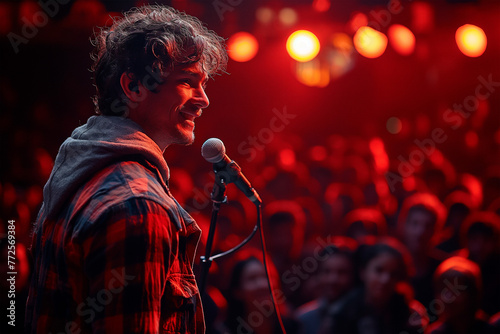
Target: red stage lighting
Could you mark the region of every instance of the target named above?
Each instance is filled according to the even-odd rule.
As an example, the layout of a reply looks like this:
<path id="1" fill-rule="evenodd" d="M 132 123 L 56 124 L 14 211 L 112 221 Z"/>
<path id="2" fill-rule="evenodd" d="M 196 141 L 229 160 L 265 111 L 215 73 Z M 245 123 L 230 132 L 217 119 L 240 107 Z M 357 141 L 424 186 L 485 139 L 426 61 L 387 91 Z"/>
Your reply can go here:
<path id="1" fill-rule="evenodd" d="M 228 42 L 228 53 L 231 59 L 240 62 L 245 62 L 250 60 L 254 58 L 257 53 L 258 49 L 258 43 L 255 37 L 249 33 L 245 32 L 240 32 L 231 36 Z"/>
<path id="2" fill-rule="evenodd" d="M 487 44 L 487 39 L 484 31 L 480 28 L 474 25 L 469 24 L 465 24 L 457 29 L 455 37 L 458 47 L 463 54 L 470 57 L 477 57 L 481 56 L 484 52 L 486 48 Z"/>
<path id="3" fill-rule="evenodd" d="M 314 0 L 313 3 L 313 9 L 316 11 L 321 12 L 325 12 L 329 10 L 331 5 L 330 0 Z"/>
<path id="4" fill-rule="evenodd" d="M 382 33 L 368 26 L 364 26 L 359 28 L 354 36 L 353 42 L 356 49 L 360 54 L 368 58 L 376 58 L 380 56 L 384 53 L 387 46 L 388 41 L 386 36 Z"/>
<path id="5" fill-rule="evenodd" d="M 412 54 L 415 48 L 415 37 L 411 30 L 404 26 L 397 24 L 393 24 L 388 30 L 389 39 L 392 47 L 399 53 L 402 55 L 408 55 Z"/>
<path id="6" fill-rule="evenodd" d="M 286 48 L 290 56 L 294 59 L 300 62 L 306 62 L 311 60 L 315 58 L 319 52 L 320 48 L 320 43 L 318 39 L 312 32 L 305 30 L 298 30 L 291 34 L 288 39 L 286 44 Z"/>

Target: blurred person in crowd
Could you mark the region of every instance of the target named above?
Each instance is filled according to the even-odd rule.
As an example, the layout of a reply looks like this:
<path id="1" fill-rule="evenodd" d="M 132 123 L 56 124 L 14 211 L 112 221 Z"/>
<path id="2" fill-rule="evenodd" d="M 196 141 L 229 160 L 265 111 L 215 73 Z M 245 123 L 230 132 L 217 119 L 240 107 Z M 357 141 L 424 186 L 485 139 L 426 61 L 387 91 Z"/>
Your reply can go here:
<path id="1" fill-rule="evenodd" d="M 435 195 L 441 200 L 444 200 L 449 191 L 450 187 L 453 184 L 455 177 L 456 179 L 455 172 L 453 165 L 446 160 L 442 154 L 438 153 L 447 164 L 443 163 L 442 165 L 437 166 L 433 164 L 429 163 L 429 165 L 424 165 L 419 173 L 423 181 L 425 186 L 423 191 L 426 191 Z M 430 158 L 432 160 L 432 154 Z"/>
<path id="2" fill-rule="evenodd" d="M 362 189 L 358 185 L 339 183 L 331 183 L 328 187 L 323 198 L 328 205 L 327 220 L 329 222 L 341 222 L 346 214 L 363 205 L 365 200 Z M 326 230 L 326 234 L 340 234 L 342 231 L 342 225 L 330 223 Z"/>
<path id="3" fill-rule="evenodd" d="M 304 230 L 306 222 L 306 217 L 301 207 L 294 201 L 283 200 L 269 203 L 265 208 L 265 216 L 267 221 L 266 225 L 268 232 L 272 237 L 268 241 L 269 253 L 271 254 L 274 265 L 277 267 L 279 274 L 290 268 L 299 258 L 304 242 Z"/>
<path id="4" fill-rule="evenodd" d="M 352 238 L 361 244 L 366 243 L 367 239 L 376 239 L 380 236 L 385 236 L 387 233 L 387 224 L 384 216 L 378 209 L 372 208 L 360 208 L 350 211 L 344 218 L 343 224 L 344 234 L 348 237 Z"/>
<path id="5" fill-rule="evenodd" d="M 482 285 L 485 292 L 482 297 L 480 306 L 487 314 L 492 315 L 500 311 L 500 217 L 492 212 L 482 211 L 471 213 L 466 219 L 461 230 L 461 240 L 464 247 L 458 254 L 478 264 L 482 273 Z"/>
<path id="6" fill-rule="evenodd" d="M 436 247 L 448 253 L 454 252 L 460 249 L 460 229 L 464 221 L 474 207 L 474 204 L 471 195 L 461 190 L 456 190 L 447 196 L 444 203 L 447 208 L 447 212 L 448 212 L 444 228 L 444 231 L 446 235 L 445 239 Z"/>
<path id="7" fill-rule="evenodd" d="M 446 253 L 437 249 L 436 246 L 440 238 L 446 215 L 446 209 L 436 196 L 428 193 L 417 193 L 405 199 L 398 217 L 398 232 L 401 240 L 409 250 L 415 267 L 415 276 L 410 280 L 415 292 L 415 298 L 419 301 L 426 307 L 428 307 L 433 298 L 432 287 L 432 276 L 435 270 L 442 260 L 446 258 Z"/>
<path id="8" fill-rule="evenodd" d="M 204 88 L 208 78 L 224 70 L 227 59 L 223 39 L 207 29 L 198 19 L 164 6 L 146 6 L 133 9 L 114 21 L 110 28 L 103 28 L 96 34 L 93 73 L 97 93 L 94 99 L 97 115 L 90 118 L 85 125 L 78 127 L 61 146 L 49 179 L 44 189 L 44 201 L 34 228 L 32 247 L 34 267 L 26 311 L 27 333 L 67 332 L 154 332 L 203 333 L 205 325 L 198 291 L 192 270 L 193 258 L 201 231 L 195 222 L 173 197 L 168 188 L 169 170 L 163 155 L 166 148 L 173 144 L 189 145 L 194 141 L 194 122 L 209 104 Z"/>
<path id="9" fill-rule="evenodd" d="M 352 250 L 349 247 L 330 245 L 323 248 L 316 258 L 319 262 L 319 267 L 317 275 L 318 285 L 318 289 L 321 294 L 318 298 L 298 308 L 296 312 L 296 318 L 300 322 L 302 332 L 310 334 L 319 333 L 326 330 L 331 327 L 330 321 L 332 315 L 341 307 L 343 298 L 354 286 L 356 278 L 355 264 Z"/>
<path id="10" fill-rule="evenodd" d="M 491 203 L 488 208 L 488 212 L 489 211 L 493 212 L 500 216 L 500 197 L 498 198 L 492 202 Z"/>
<path id="11" fill-rule="evenodd" d="M 229 287 L 227 291 L 227 311 L 226 318 L 222 332 L 234 334 L 241 333 L 270 334 L 282 332 L 279 323 L 271 298 L 267 277 L 264 266 L 258 255 L 249 253 L 242 253 L 232 268 L 230 279 Z M 285 329 L 289 334 L 298 333 L 298 323 L 292 318 L 288 317 L 288 310 L 285 303 L 286 299 L 281 292 L 280 283 L 275 269 L 272 263 L 268 262 L 269 273 L 270 277 L 273 281 L 273 285 L 276 301 L 281 313 Z"/>
<path id="12" fill-rule="evenodd" d="M 306 223 L 306 216 L 301 206 L 295 201 L 282 200 L 269 203 L 264 209 L 264 214 L 266 222 L 264 229 L 268 235 L 273 236 L 268 239 L 268 247 L 270 256 L 280 276 L 284 279 L 291 275 L 295 275 L 294 268 L 298 265 L 304 244 L 304 234 Z M 304 301 L 299 290 L 291 290 L 291 284 L 284 284 L 283 291 L 288 301 L 295 306 L 301 305 Z"/>
<path id="13" fill-rule="evenodd" d="M 482 291 L 481 274 L 479 266 L 471 261 L 461 257 L 451 257 L 440 264 L 434 275 L 434 284 L 436 300 L 441 306 L 442 310 L 437 321 L 431 325 L 428 332 L 431 334 L 462 334 L 479 333 L 483 334 L 498 333 L 495 329 L 479 316 L 478 313 Z"/>
<path id="14" fill-rule="evenodd" d="M 485 209 L 489 207 L 495 201 L 500 198 L 500 167 L 498 164 L 496 165 L 489 166 L 488 170 L 487 170 L 482 183 L 483 185 L 483 208 Z"/>
<path id="15" fill-rule="evenodd" d="M 416 303 L 408 298 L 408 294 L 400 291 L 409 286 L 405 283 L 408 278 L 411 265 L 407 263 L 409 255 L 405 256 L 406 249 L 396 240 L 391 238 L 385 238 L 374 245 L 365 245 L 360 247 L 358 251 L 359 274 L 363 285 L 348 295 L 345 299 L 337 312 L 333 315 L 330 333 L 354 334 L 373 333 L 417 333 L 422 329 L 424 316 L 422 313 L 423 307 L 415 308 Z"/>

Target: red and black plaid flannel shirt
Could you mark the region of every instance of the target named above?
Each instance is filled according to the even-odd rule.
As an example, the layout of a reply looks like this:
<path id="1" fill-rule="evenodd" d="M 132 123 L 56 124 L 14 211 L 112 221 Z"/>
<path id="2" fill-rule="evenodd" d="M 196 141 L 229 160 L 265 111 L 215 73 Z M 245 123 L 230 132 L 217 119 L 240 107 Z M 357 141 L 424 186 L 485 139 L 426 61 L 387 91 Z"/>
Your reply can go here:
<path id="1" fill-rule="evenodd" d="M 201 231 L 189 214 L 181 208 L 169 192 L 155 167 L 146 162 L 127 161 L 114 164 L 101 171 L 83 186 L 68 203 L 56 219 L 38 222 L 33 238 L 32 248 L 34 268 L 27 305 L 26 320 L 27 333 L 203 333 L 205 328 L 200 298 L 192 269 L 192 263 Z"/>

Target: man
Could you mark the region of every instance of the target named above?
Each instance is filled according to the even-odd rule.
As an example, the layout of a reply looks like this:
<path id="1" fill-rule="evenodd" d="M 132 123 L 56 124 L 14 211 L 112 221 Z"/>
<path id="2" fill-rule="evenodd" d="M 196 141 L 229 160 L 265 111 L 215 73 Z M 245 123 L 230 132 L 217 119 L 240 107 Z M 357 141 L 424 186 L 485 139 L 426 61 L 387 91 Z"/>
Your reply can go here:
<path id="1" fill-rule="evenodd" d="M 192 263 L 201 231 L 194 221 L 172 196 L 168 188 L 169 170 L 162 153 L 170 144 L 191 144 L 194 139 L 194 121 L 209 104 L 204 90 L 208 78 L 224 69 L 227 59 L 223 39 L 205 28 L 199 20 L 167 7 L 145 6 L 128 12 L 108 29 L 102 29 L 95 40 L 94 77 L 97 94 L 94 100 L 99 115 L 91 117 L 86 124 L 76 129 L 60 148 L 52 173 L 44 189 L 44 201 L 35 226 L 32 248 L 34 268 L 27 305 L 26 323 L 27 331 L 33 333 L 121 333 L 125 332 L 156 333 L 162 332 L 191 333 L 204 332 L 204 320 L 198 291 L 192 270 Z"/>
<path id="2" fill-rule="evenodd" d="M 302 326 L 301 332 L 310 334 L 331 332 L 333 314 L 343 305 L 344 298 L 353 288 L 355 284 L 355 271 L 354 256 L 352 250 L 347 245 L 347 241 L 344 246 L 341 244 L 343 240 L 339 238 L 340 246 L 330 245 L 325 247 L 319 254 L 321 259 L 317 275 L 318 285 L 318 290 L 322 293 L 318 298 L 299 307 L 296 312 L 296 316 Z"/>
<path id="3" fill-rule="evenodd" d="M 447 257 L 446 253 L 439 250 L 436 246 L 441 238 L 444 224 L 447 214 L 447 210 L 438 198 L 434 195 L 430 193 L 416 193 L 404 199 L 398 219 L 398 230 L 400 234 L 400 239 L 407 248 L 411 256 L 414 267 L 414 274 L 411 278 L 410 281 L 415 293 L 415 298 L 426 307 L 430 309 L 433 299 L 434 301 L 432 276 L 438 265 Z"/>

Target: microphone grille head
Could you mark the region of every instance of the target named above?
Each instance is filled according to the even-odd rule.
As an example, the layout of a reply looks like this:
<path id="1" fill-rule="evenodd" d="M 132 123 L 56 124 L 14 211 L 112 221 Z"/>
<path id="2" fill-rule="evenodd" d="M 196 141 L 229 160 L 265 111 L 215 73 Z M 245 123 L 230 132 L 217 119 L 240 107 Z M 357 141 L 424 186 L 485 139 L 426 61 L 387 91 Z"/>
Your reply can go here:
<path id="1" fill-rule="evenodd" d="M 206 140 L 201 149 L 201 154 L 208 162 L 213 163 L 217 163 L 223 160 L 226 152 L 225 147 L 223 143 L 220 139 L 216 138 L 211 138 Z"/>

